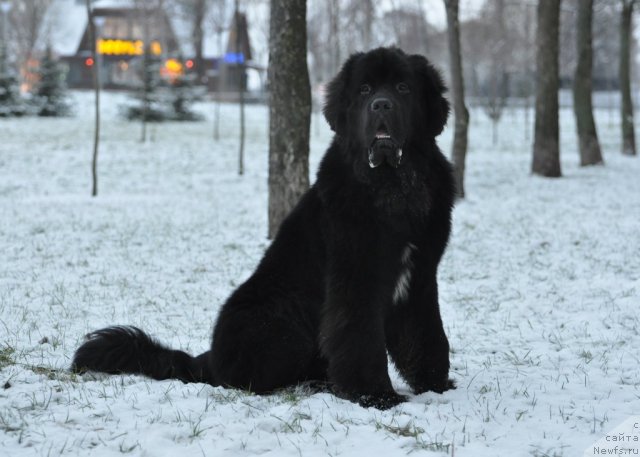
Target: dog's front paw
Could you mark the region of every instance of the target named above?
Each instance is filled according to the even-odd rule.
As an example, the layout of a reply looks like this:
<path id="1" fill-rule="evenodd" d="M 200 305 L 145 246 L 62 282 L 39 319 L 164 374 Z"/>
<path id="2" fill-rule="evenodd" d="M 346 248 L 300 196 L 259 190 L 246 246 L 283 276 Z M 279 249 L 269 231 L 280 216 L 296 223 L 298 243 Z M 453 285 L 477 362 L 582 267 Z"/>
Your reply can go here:
<path id="1" fill-rule="evenodd" d="M 446 377 L 443 381 L 439 382 L 432 382 L 421 385 L 414 388 L 414 393 L 417 395 L 425 392 L 432 391 L 441 394 L 446 391 L 456 389 L 456 384 L 454 380 Z"/>
<path id="2" fill-rule="evenodd" d="M 365 394 L 354 398 L 354 401 L 364 407 L 372 407 L 381 410 L 386 410 L 406 401 L 408 401 L 406 397 L 395 392 L 391 391 L 378 394 Z"/>

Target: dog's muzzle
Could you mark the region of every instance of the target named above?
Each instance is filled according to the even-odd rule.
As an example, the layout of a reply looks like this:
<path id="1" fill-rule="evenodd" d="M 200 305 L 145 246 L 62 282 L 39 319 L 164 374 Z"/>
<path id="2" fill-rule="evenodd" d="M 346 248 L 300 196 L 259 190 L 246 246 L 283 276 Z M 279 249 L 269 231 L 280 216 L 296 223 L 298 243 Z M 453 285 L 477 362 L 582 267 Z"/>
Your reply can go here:
<path id="1" fill-rule="evenodd" d="M 401 164 L 403 152 L 401 147 L 392 139 L 390 135 L 382 135 L 378 134 L 368 149 L 368 161 L 371 168 L 376 168 L 385 162 L 393 168 L 397 168 Z"/>

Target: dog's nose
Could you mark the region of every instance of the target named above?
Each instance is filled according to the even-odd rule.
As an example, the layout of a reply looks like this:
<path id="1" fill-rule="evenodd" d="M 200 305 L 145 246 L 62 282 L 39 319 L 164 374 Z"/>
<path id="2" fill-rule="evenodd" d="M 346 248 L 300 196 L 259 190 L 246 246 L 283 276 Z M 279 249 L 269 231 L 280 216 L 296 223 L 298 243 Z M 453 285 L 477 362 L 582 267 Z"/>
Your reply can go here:
<path id="1" fill-rule="evenodd" d="M 371 110 L 375 112 L 380 111 L 388 111 L 392 110 L 393 106 L 393 105 L 390 99 L 386 98 L 375 98 L 371 104 Z"/>

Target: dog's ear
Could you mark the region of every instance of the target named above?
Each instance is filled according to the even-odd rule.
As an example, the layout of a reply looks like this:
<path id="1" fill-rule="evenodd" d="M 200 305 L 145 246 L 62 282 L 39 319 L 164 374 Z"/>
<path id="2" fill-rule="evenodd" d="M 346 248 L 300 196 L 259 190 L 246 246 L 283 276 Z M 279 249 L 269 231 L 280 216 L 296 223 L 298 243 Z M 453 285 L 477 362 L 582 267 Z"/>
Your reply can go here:
<path id="1" fill-rule="evenodd" d="M 424 113 L 429 123 L 428 128 L 430 132 L 434 137 L 440 134 L 446 125 L 450 110 L 450 106 L 448 100 L 443 96 L 447 90 L 440 72 L 428 62 L 426 58 L 420 55 L 412 55 L 409 57 L 414 74 L 422 87 L 421 101 L 423 104 Z"/>
<path id="2" fill-rule="evenodd" d="M 342 130 L 346 128 L 346 111 L 349 104 L 349 95 L 347 91 L 355 62 L 359 59 L 362 53 L 355 53 L 349 57 L 333 80 L 327 85 L 325 93 L 325 103 L 323 109 L 323 113 L 332 130 L 339 134 L 343 134 Z"/>

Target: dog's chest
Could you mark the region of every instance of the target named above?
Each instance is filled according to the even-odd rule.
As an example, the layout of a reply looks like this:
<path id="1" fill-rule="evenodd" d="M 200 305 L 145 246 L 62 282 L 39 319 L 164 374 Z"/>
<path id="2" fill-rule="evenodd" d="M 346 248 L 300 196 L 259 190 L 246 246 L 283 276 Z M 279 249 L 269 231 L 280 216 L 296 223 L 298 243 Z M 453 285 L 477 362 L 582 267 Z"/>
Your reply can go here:
<path id="1" fill-rule="evenodd" d="M 416 250 L 416 246 L 409 242 L 403 249 L 400 260 L 401 265 L 399 273 L 395 283 L 393 294 L 393 304 L 398 304 L 407 300 L 409 293 L 410 285 L 414 267 L 413 258 L 414 251 Z"/>

